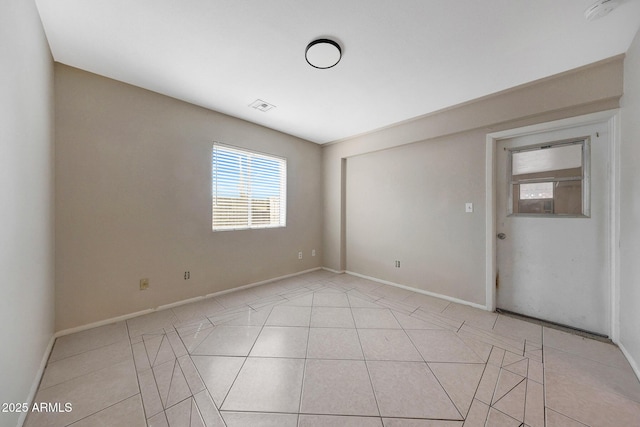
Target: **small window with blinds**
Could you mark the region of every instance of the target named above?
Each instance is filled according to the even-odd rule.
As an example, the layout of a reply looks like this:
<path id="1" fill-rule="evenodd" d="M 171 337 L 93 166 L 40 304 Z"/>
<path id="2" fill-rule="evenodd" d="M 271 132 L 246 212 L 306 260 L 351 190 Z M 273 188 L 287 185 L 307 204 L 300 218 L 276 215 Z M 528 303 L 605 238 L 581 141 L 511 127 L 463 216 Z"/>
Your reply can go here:
<path id="1" fill-rule="evenodd" d="M 286 227 L 286 172 L 287 168 L 286 159 L 279 157 L 246 150 L 216 143 L 213 145 L 212 168 L 212 191 L 213 195 L 212 212 L 212 230 L 217 231 Z"/>

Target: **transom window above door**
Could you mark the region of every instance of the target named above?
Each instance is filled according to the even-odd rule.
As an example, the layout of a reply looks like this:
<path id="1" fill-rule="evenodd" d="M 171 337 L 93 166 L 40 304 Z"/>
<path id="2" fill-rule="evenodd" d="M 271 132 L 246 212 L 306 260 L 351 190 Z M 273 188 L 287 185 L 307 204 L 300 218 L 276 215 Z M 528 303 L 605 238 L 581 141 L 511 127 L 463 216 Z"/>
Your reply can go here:
<path id="1" fill-rule="evenodd" d="M 509 195 L 508 214 L 515 216 L 551 216 L 588 217 L 590 213 L 589 194 L 589 137 L 577 140 L 559 141 L 511 149 L 507 158 L 510 177 L 508 191 Z"/>

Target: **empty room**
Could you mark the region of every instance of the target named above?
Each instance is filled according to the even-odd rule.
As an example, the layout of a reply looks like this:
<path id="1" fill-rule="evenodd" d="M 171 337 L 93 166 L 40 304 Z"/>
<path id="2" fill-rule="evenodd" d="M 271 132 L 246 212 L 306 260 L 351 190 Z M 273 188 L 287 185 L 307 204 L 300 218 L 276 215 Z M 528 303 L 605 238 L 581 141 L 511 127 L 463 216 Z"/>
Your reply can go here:
<path id="1" fill-rule="evenodd" d="M 327 1 L 5 0 L 0 4 L 0 187 L 1 193 L 0 426 L 279 427 L 594 427 L 640 426 L 640 0 L 593 0 Z"/>

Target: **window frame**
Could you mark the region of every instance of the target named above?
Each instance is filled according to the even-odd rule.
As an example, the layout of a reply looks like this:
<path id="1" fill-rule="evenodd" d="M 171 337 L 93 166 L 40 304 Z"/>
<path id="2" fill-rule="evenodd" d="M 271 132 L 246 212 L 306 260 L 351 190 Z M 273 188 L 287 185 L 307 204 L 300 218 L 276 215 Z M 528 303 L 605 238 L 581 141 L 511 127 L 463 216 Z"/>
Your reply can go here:
<path id="1" fill-rule="evenodd" d="M 211 193 L 212 197 L 211 202 L 211 228 L 213 232 L 285 228 L 287 221 L 287 175 L 288 163 L 286 157 L 276 155 L 242 147 L 235 146 L 218 142 L 213 142 L 211 152 Z M 279 184 L 278 209 L 278 219 L 277 223 L 271 222 L 267 224 L 252 224 L 253 215 L 251 210 L 253 197 L 252 188 L 256 181 L 250 176 L 244 176 L 248 179 L 247 210 L 247 225 L 220 226 L 216 226 L 216 216 L 215 211 L 217 203 L 220 198 L 218 187 L 219 178 L 216 172 L 216 150 L 223 150 L 243 156 L 246 156 L 250 161 L 254 159 L 267 159 L 273 161 L 277 161 L 280 165 L 278 177 Z"/>
<path id="2" fill-rule="evenodd" d="M 591 140 L 590 136 L 541 143 L 519 147 L 504 148 L 508 150 L 507 161 L 507 170 L 508 174 L 507 185 L 507 217 L 537 217 L 560 218 L 590 218 L 590 189 L 591 185 L 590 178 L 590 148 Z M 581 214 L 536 213 L 521 213 L 513 211 L 514 201 L 514 185 L 519 184 L 542 182 L 550 182 L 575 181 L 581 179 L 582 195 L 582 205 Z M 582 145 L 582 176 L 561 177 L 550 179 L 548 177 L 522 180 L 514 180 L 513 175 L 513 153 L 525 152 L 564 146 L 576 145 L 577 144 Z M 555 187 L 554 189 L 554 199 L 543 199 L 546 200 L 552 200 L 552 204 L 555 205 Z"/>

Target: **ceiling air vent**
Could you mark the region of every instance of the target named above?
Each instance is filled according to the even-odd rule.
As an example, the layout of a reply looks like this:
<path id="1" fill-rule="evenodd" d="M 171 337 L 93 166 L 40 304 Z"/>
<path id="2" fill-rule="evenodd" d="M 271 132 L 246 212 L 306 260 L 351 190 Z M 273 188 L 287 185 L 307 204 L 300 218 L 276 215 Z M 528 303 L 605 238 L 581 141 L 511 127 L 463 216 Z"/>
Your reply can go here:
<path id="1" fill-rule="evenodd" d="M 276 106 L 259 99 L 257 99 L 257 100 L 250 104 L 249 106 L 257 110 L 264 112 L 268 111 Z"/>

